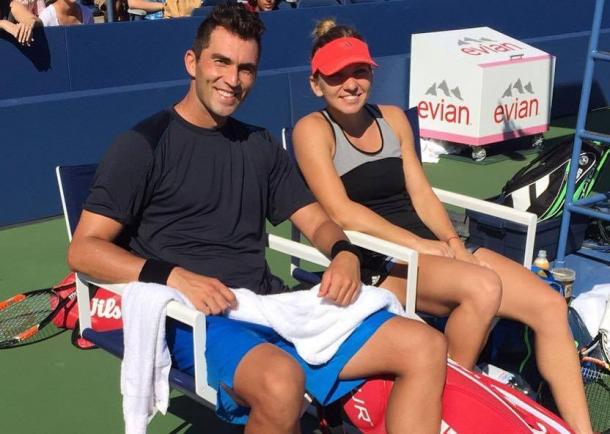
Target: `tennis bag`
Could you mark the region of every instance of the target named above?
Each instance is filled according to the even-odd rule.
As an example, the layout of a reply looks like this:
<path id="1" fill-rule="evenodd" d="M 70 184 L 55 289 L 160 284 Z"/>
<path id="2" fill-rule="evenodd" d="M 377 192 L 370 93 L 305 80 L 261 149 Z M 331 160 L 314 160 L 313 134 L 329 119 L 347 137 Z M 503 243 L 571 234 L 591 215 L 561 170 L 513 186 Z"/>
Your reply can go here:
<path id="1" fill-rule="evenodd" d="M 574 432 L 561 419 L 520 392 L 483 374 L 474 373 L 463 368 L 449 359 L 447 367 L 447 377 L 442 402 L 442 417 L 441 434 L 557 434 L 566 434 Z M 346 397 L 343 402 L 343 409 L 350 422 L 364 434 L 386 434 L 385 425 L 385 411 L 393 382 L 384 377 L 367 381 L 359 388 Z"/>
<path id="2" fill-rule="evenodd" d="M 503 187 L 501 196 L 503 200 L 499 203 L 524 211 L 532 212 L 538 216 L 538 222 L 556 217 L 562 212 L 567 190 L 567 182 L 573 146 L 573 139 L 569 139 L 548 150 L 543 152 L 526 166 L 517 172 Z M 599 175 L 607 160 L 610 149 L 601 146 L 588 141 L 583 141 L 579 159 L 573 201 L 585 197 L 590 193 Z"/>
<path id="3" fill-rule="evenodd" d="M 123 327 L 122 321 L 121 300 L 120 296 L 103 288 L 96 288 L 91 301 L 91 324 L 93 329 L 97 331 L 107 331 L 119 329 Z M 79 311 L 76 297 L 64 306 L 52 320 L 53 324 L 58 327 L 73 330 L 72 339 L 72 343 L 77 347 L 81 349 L 90 349 L 95 348 L 94 344 L 79 335 L 79 326 L 78 319 Z M 76 282 L 74 273 L 69 273 L 62 281 L 55 286 L 57 294 L 62 298 L 68 297 L 76 291 Z"/>

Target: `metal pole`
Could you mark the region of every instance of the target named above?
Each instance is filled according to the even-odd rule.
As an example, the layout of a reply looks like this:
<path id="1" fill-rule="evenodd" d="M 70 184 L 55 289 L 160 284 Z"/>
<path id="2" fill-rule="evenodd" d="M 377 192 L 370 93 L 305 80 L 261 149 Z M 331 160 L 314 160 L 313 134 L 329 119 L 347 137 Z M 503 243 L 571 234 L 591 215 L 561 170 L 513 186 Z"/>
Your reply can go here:
<path id="1" fill-rule="evenodd" d="M 106 6 L 107 22 L 113 22 L 114 20 L 114 0 L 105 0 Z"/>
<path id="2" fill-rule="evenodd" d="M 594 71 L 594 58 L 597 48 L 604 6 L 604 0 L 596 0 L 590 37 L 582 88 L 576 127 L 576 131 L 568 179 L 566 196 L 562 218 L 558 247 L 555 263 L 560 266 L 565 263 L 565 253 L 571 214 L 570 208 L 572 205 L 575 186 L 575 182 L 582 142 L 582 135 L 585 131 L 585 127 Z"/>

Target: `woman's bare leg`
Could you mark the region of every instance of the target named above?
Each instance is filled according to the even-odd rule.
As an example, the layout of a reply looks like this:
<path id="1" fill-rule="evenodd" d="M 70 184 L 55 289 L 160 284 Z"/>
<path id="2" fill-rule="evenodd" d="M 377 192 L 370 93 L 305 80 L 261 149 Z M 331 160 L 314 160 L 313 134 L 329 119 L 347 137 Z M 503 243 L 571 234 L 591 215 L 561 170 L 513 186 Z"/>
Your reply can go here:
<path id="1" fill-rule="evenodd" d="M 383 324 L 345 366 L 340 375 L 343 380 L 385 374 L 395 375 L 396 379 L 391 393 L 386 415 L 386 429 L 389 434 L 402 433 L 422 433 L 439 434 L 441 418 L 441 398 L 445 381 L 446 365 L 446 341 L 442 334 L 423 323 L 399 317 L 395 317 Z"/>
<path id="2" fill-rule="evenodd" d="M 567 319 L 567 306 L 562 297 L 539 278 L 519 264 L 487 249 L 480 249 L 474 254 L 494 269 L 502 279 L 503 293 L 499 311 L 500 316 L 520 321 L 529 326 L 535 332 L 535 343 L 536 359 L 540 373 L 548 382 L 562 417 L 578 433 L 592 433 L 577 353 Z"/>
<path id="3" fill-rule="evenodd" d="M 436 256 L 420 255 L 418 276 L 416 305 L 418 310 L 438 316 L 449 316 L 445 330 L 448 342 L 448 353 L 451 358 L 467 369 L 473 368 L 486 341 L 493 320 L 500 305 L 502 290 L 502 284 L 496 273 L 486 268 L 457 260 Z M 391 290 L 404 305 L 405 301 L 406 275 L 406 266 L 398 264 L 393 267 L 390 275 L 381 283 L 381 287 Z"/>

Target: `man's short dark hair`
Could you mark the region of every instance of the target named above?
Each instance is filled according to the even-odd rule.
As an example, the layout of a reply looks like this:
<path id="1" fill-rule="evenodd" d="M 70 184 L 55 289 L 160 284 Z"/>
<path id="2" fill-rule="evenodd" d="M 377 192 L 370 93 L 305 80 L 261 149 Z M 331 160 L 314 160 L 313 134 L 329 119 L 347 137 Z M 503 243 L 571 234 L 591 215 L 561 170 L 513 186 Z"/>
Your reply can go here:
<path id="1" fill-rule="evenodd" d="M 220 26 L 244 40 L 255 40 L 259 48 L 259 57 L 261 49 L 261 37 L 265 29 L 264 25 L 257 14 L 248 11 L 239 4 L 219 4 L 213 9 L 205 20 L 201 24 L 198 29 L 192 48 L 197 58 L 200 56 L 202 50 L 209 46 L 210 38 L 212 32 L 216 27 Z"/>

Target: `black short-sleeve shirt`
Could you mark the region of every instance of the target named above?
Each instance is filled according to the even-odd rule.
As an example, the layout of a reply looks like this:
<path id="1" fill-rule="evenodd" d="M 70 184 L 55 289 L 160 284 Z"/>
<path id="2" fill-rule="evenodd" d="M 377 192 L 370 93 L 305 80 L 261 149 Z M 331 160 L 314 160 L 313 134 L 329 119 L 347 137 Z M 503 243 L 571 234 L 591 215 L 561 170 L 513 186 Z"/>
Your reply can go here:
<path id="1" fill-rule="evenodd" d="M 300 208 L 314 201 L 285 152 L 265 130 L 242 123 L 230 117 L 221 129 L 203 129 L 189 123 L 172 110 L 167 110 L 147 119 L 119 137 L 110 147 L 98 168 L 85 209 L 111 218 L 125 225 L 131 235 L 127 246 L 141 257 L 158 259 L 177 264 L 196 273 L 217 278 L 230 287 L 247 287 L 262 294 L 279 289 L 265 262 L 265 219 L 275 225 L 283 221 Z"/>

